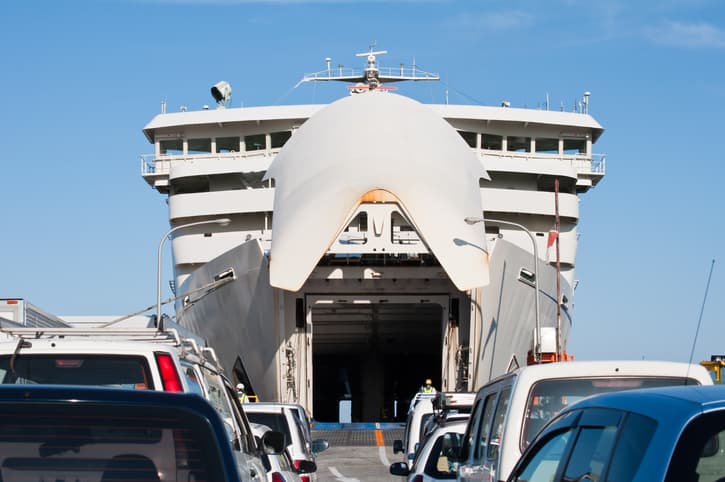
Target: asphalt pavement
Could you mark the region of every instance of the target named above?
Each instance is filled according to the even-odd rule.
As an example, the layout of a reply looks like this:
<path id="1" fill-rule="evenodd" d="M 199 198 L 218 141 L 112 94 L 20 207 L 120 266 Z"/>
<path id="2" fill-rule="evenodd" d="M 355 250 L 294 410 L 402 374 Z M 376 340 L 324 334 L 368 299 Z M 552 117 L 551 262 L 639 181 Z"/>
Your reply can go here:
<path id="1" fill-rule="evenodd" d="M 325 439 L 329 442 L 330 446 L 327 450 L 317 455 L 317 473 L 319 482 L 368 482 L 383 481 L 400 482 L 405 479 L 389 474 L 389 464 L 403 460 L 403 454 L 393 454 L 392 447 L 394 439 L 403 439 L 403 430 L 402 425 L 396 428 L 366 428 L 312 429 L 312 439 Z"/>

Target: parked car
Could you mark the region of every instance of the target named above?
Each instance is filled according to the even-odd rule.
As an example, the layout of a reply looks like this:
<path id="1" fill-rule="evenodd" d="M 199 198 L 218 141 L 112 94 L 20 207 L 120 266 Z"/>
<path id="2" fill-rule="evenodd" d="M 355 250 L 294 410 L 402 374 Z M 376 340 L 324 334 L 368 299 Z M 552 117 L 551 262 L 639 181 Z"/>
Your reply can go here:
<path id="1" fill-rule="evenodd" d="M 633 361 L 572 361 L 526 366 L 491 381 L 478 391 L 460 454 L 459 481 L 505 480 L 526 447 L 541 428 L 563 408 L 585 397 L 599 393 L 650 387 L 692 384 L 697 385 L 712 385 L 712 380 L 705 368 L 700 365 L 681 363 L 637 360 Z"/>
<path id="2" fill-rule="evenodd" d="M 709 386 L 684 386 L 646 389 L 598 395 L 581 401 L 565 409 L 548 424 L 527 449 L 509 477 L 510 482 L 560 481 L 675 482 L 713 482 L 725 480 L 725 385 Z"/>
<path id="3" fill-rule="evenodd" d="M 1 385 L 0 390 L 0 475 L 5 482 L 24 480 L 128 482 L 181 481 L 231 481 L 250 480 L 239 470 L 220 415 L 204 400 L 196 394 L 75 386 L 25 385 Z"/>
<path id="4" fill-rule="evenodd" d="M 46 328 L 42 329 L 14 328 L 5 332 L 15 337 L 12 341 L 0 342 L 0 384 L 51 384 L 100 386 L 141 390 L 154 390 L 197 393 L 207 400 L 219 413 L 227 428 L 228 437 L 241 466 L 253 482 L 262 482 L 266 477 L 261 453 L 255 442 L 245 415 L 228 380 L 224 376 L 213 349 L 200 346 L 191 338 L 183 338 L 173 329 L 160 331 L 155 328 Z"/>
<path id="5" fill-rule="evenodd" d="M 441 420 L 430 434 L 422 441 L 414 459 L 410 465 L 405 461 L 391 464 L 389 470 L 392 475 L 406 476 L 408 482 L 429 482 L 445 480 L 455 480 L 458 466 L 457 455 L 460 449 L 461 443 L 468 421 L 455 416 L 450 420 Z"/>
<path id="6" fill-rule="evenodd" d="M 476 395 L 475 393 L 463 392 L 437 392 L 433 394 L 418 393 L 411 403 L 412 410 L 408 413 L 403 440 L 393 440 L 393 453 L 404 453 L 408 462 L 411 463 L 415 457 L 421 439 L 429 429 L 427 426 L 437 413 L 454 410 L 463 413 L 469 413 Z"/>
<path id="7" fill-rule="evenodd" d="M 267 473 L 267 482 L 300 482 L 299 476 L 293 465 L 292 458 L 286 448 L 280 452 L 268 451 L 264 451 L 262 459 Z M 258 445 L 263 446 L 262 437 L 268 433 L 273 432 L 270 427 L 263 425 L 252 423 L 251 428 Z M 282 438 L 279 442 L 282 446 L 284 442 Z M 309 466 L 305 468 L 309 471 L 312 468 Z"/>
<path id="8" fill-rule="evenodd" d="M 294 467 L 300 474 L 300 479 L 304 482 L 309 482 L 317 480 L 316 473 L 317 467 L 315 461 L 315 454 L 327 449 L 329 445 L 324 439 L 310 440 L 306 438 L 303 423 L 299 418 L 297 407 L 291 404 L 264 402 L 262 403 L 252 403 L 244 405 L 244 410 L 250 422 L 268 426 L 273 430 L 284 434 L 285 445 L 292 457 Z"/>

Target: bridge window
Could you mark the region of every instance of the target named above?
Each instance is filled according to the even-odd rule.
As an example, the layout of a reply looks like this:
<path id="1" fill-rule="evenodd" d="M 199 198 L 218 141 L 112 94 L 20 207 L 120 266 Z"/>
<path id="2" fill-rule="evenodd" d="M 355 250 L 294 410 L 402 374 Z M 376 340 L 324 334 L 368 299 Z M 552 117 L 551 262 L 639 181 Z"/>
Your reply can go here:
<path id="1" fill-rule="evenodd" d="M 531 152 L 531 137 L 507 137 L 507 150 L 517 152 Z"/>
<path id="2" fill-rule="evenodd" d="M 201 138 L 197 139 L 188 139 L 188 154 L 192 155 L 201 154 L 209 154 L 212 152 L 211 147 L 211 138 Z"/>
<path id="3" fill-rule="evenodd" d="M 551 138 L 535 138 L 535 150 L 537 153 L 558 154 L 559 150 L 559 139 Z"/>
<path id="4" fill-rule="evenodd" d="M 183 143 L 182 139 L 170 139 L 166 140 L 159 140 L 160 154 L 163 155 L 183 155 Z"/>
<path id="5" fill-rule="evenodd" d="M 264 134 L 259 134 L 257 135 L 244 136 L 245 148 L 246 151 L 266 150 L 266 140 Z"/>
<path id="6" fill-rule="evenodd" d="M 283 131 L 281 132 L 274 132 L 270 134 L 271 144 L 271 149 L 279 148 L 283 147 L 286 142 L 288 141 L 291 136 L 291 131 Z"/>
<path id="7" fill-rule="evenodd" d="M 216 138 L 216 145 L 217 153 L 223 153 L 240 152 L 240 136 L 235 136 L 233 137 L 222 137 Z"/>
<path id="8" fill-rule="evenodd" d="M 582 155 L 586 154 L 586 139 L 564 139 L 564 154 L 575 155 Z"/>
<path id="9" fill-rule="evenodd" d="M 475 148 L 477 144 L 477 133 L 473 132 L 465 131 L 458 131 L 461 136 L 464 140 L 470 147 Z"/>
<path id="10" fill-rule="evenodd" d="M 484 149 L 495 150 L 502 150 L 503 140 L 503 136 L 498 135 L 486 134 L 482 134 L 482 143 L 481 147 Z"/>

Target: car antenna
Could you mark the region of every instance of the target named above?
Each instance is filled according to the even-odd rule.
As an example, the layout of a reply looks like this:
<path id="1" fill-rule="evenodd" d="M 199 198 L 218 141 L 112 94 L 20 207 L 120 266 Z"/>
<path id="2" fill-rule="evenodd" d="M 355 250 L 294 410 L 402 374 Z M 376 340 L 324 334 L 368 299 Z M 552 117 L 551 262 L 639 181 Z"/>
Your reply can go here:
<path id="1" fill-rule="evenodd" d="M 705 305 L 707 298 L 709 290 L 710 283 L 715 263 L 715 259 L 713 257 L 711 264 L 706 286 L 704 297 L 701 306 L 697 326 L 691 350 L 690 356 L 688 362 L 688 371 L 687 375 L 689 376 L 690 365 L 692 361 L 701 323 Z M 687 376 L 684 383 L 687 384 Z"/>

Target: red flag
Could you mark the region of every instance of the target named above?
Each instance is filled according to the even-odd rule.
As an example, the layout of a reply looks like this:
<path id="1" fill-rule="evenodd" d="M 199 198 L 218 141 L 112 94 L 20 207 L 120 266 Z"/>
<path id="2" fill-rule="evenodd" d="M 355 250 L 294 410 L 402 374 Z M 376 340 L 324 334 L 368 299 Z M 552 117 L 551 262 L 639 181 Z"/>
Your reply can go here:
<path id="1" fill-rule="evenodd" d="M 547 244 L 547 248 L 550 248 L 554 243 L 558 237 L 558 232 L 556 231 L 549 231 L 548 235 Z"/>

